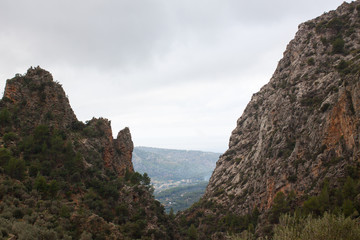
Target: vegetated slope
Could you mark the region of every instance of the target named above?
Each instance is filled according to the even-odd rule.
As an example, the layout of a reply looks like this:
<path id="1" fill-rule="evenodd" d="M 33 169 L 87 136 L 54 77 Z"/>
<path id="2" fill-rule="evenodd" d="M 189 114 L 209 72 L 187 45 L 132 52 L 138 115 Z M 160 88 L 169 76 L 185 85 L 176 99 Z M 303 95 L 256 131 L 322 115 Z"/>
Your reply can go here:
<path id="1" fill-rule="evenodd" d="M 337 211 L 349 216 L 360 211 L 359 192 L 356 188 L 359 176 L 360 95 L 360 2 L 344 3 L 337 9 L 300 25 L 296 36 L 288 45 L 269 83 L 254 95 L 244 111 L 230 137 L 229 148 L 219 159 L 202 200 L 177 219 L 187 228 L 192 222 L 202 236 L 212 235 L 214 239 L 224 237 L 226 232 L 240 232 L 248 228 L 253 229 L 257 226 L 257 232 L 270 233 L 272 227 L 266 224 L 277 223 L 279 214 L 293 210 L 299 206 L 303 206 L 301 211 L 320 215 L 325 211 Z"/>
<path id="2" fill-rule="evenodd" d="M 194 202 L 198 201 L 205 191 L 206 186 L 214 168 L 215 168 L 215 164 L 220 154 L 218 153 L 197 151 L 179 150 L 166 149 L 143 147 L 134 147 L 133 161 L 135 170 L 141 173 L 146 173 L 151 177 L 153 185 L 155 189 L 154 195 L 165 207 L 165 208 L 168 213 L 172 207 L 175 212 L 189 208 Z"/>
<path id="3" fill-rule="evenodd" d="M 133 171 L 132 158 L 133 145 L 129 129 L 121 130 L 116 139 L 113 139 L 110 123 L 107 119 L 92 119 L 85 124 L 78 121 L 60 84 L 54 81 L 50 73 L 38 67 L 29 69 L 25 75 L 17 74 L 13 79 L 7 80 L 4 96 L 0 103 L 0 238 L 35 239 L 173 239 L 175 230 L 160 203 L 154 200 L 149 177 Z"/>

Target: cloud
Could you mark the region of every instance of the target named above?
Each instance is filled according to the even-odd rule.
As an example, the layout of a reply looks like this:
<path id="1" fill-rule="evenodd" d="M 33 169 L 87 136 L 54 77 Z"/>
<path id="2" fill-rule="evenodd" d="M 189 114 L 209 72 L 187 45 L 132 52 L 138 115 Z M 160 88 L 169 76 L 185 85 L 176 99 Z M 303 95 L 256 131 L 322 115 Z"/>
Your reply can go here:
<path id="1" fill-rule="evenodd" d="M 341 5 L 342 0 L 316 0 L 292 1 L 284 0 L 262 1 L 224 0 L 173 1 L 163 0 L 79 0 L 75 1 L 63 0 L 46 1 L 4 0 L 0 2 L 0 79 L 11 78 L 17 72 L 24 73 L 28 67 L 39 65 L 53 73 L 54 78 L 61 82 L 79 119 L 86 120 L 93 116 L 110 118 L 115 132 L 125 126 L 130 126 L 136 145 L 225 151 L 230 134 L 252 94 L 269 80 L 288 42 L 294 35 L 300 23 Z M 0 87 L 4 89 L 4 82 L 0 81 Z"/>

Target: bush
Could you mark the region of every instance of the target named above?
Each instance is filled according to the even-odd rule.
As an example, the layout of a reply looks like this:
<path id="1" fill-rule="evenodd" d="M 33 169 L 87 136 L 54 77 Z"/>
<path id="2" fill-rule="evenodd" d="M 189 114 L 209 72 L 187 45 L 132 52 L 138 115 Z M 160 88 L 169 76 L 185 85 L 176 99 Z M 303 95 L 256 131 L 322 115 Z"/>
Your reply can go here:
<path id="1" fill-rule="evenodd" d="M 12 158 L 11 158 L 5 167 L 5 170 L 7 174 L 16 179 L 21 180 L 25 177 L 25 169 L 26 171 L 25 163 L 22 159 Z"/>
<path id="2" fill-rule="evenodd" d="M 339 54 L 344 53 L 344 51 L 345 41 L 341 38 L 337 38 L 337 40 L 336 38 L 332 44 L 332 52 L 335 54 Z"/>
<path id="3" fill-rule="evenodd" d="M 0 148 L 0 166 L 4 166 L 5 165 L 9 162 L 12 157 L 12 156 L 9 150 L 8 150 L 4 148 Z"/>
<path id="4" fill-rule="evenodd" d="M 307 64 L 310 66 L 314 66 L 315 65 L 315 61 L 314 58 L 310 58 L 307 60 Z"/>
<path id="5" fill-rule="evenodd" d="M 10 133 L 5 133 L 3 136 L 3 138 L 4 142 L 8 144 L 9 142 L 17 140 L 17 135 L 13 132 L 8 132 Z"/>
<path id="6" fill-rule="evenodd" d="M 284 215 L 280 218 L 280 223 L 274 227 L 274 240 L 289 240 L 306 239 L 329 240 L 355 240 L 360 239 L 360 225 L 356 221 L 349 218 L 345 218 L 344 216 L 337 216 L 327 213 L 325 213 L 323 217 L 318 219 L 314 218 L 310 215 L 308 217 L 302 218 L 296 216 Z"/>
<path id="7" fill-rule="evenodd" d="M 4 126 L 10 124 L 11 120 L 11 116 L 9 111 L 6 109 L 4 109 L 0 111 L 0 125 Z"/>

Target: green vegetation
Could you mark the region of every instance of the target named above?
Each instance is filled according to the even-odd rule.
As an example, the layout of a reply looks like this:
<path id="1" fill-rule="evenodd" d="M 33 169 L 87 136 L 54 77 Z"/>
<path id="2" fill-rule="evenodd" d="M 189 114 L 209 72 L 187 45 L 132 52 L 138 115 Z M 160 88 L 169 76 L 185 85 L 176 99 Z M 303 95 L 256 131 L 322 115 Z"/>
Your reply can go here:
<path id="1" fill-rule="evenodd" d="M 0 151 L 0 239 L 14 235 L 21 239 L 86 239 L 85 237 L 92 239 L 102 239 L 111 235 L 110 224 L 116 224 L 118 231 L 129 239 L 146 239 L 152 235 L 157 236 L 161 239 L 171 239 L 171 225 L 172 220 L 165 215 L 164 207 L 152 197 L 153 188 L 150 184 L 150 178 L 147 173 L 143 174 L 127 171 L 124 177 L 117 176 L 114 170 L 105 167 L 101 154 L 93 152 L 85 152 L 69 133 L 47 125 L 39 125 L 28 133 L 16 131 L 7 121 L 8 117 L 3 117 L 2 123 L 8 124 L 8 131 L 3 128 L 1 137 L 6 144 Z M 157 216 L 157 223 L 161 230 L 146 230 L 146 226 L 153 216 Z M 90 219 L 95 217 L 97 226 L 105 229 L 101 230 L 94 227 L 81 230 L 83 225 Z M 78 126 L 77 138 L 88 136 Z M 3 116 L 10 116 L 11 112 L 2 111 Z M 84 159 L 91 163 L 85 168 Z M 96 132 L 101 130 L 97 127 Z"/>
<path id="2" fill-rule="evenodd" d="M 312 57 L 307 60 L 307 64 L 310 66 L 314 66 L 315 65 L 315 61 L 313 57 Z"/>
<path id="3" fill-rule="evenodd" d="M 341 38 L 336 38 L 332 43 L 332 53 L 336 54 L 340 54 L 344 53 L 344 51 L 345 41 Z"/>
<path id="4" fill-rule="evenodd" d="M 360 239 L 360 225 L 354 220 L 350 218 L 345 218 L 344 216 L 325 213 L 323 217 L 319 218 L 315 218 L 310 215 L 306 217 L 300 217 L 296 216 L 284 215 L 280 218 L 280 222 L 274 229 L 274 240 L 289 240 L 296 239 L 303 240 L 307 239 L 328 240 L 355 240 Z"/>

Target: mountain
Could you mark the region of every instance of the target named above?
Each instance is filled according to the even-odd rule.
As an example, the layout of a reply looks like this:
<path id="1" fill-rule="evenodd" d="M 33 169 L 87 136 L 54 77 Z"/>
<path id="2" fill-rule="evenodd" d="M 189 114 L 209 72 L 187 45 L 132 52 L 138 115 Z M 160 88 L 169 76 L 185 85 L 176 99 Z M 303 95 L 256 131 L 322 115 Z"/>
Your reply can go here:
<path id="1" fill-rule="evenodd" d="M 161 186 L 167 183 L 186 180 L 187 181 L 208 181 L 215 167 L 216 162 L 219 157 L 219 153 L 206 152 L 198 151 L 178 150 L 143 147 L 135 147 L 132 160 L 135 168 L 138 172 L 142 173 L 146 172 L 154 182 L 155 190 L 162 190 L 168 188 L 168 186 Z"/>
<path id="2" fill-rule="evenodd" d="M 94 118 L 85 123 L 78 121 L 60 84 L 53 81 L 52 75 L 46 70 L 37 67 L 28 69 L 26 75 L 17 74 L 14 78 L 7 80 L 4 95 L 0 103 L 0 238 L 15 239 L 174 239 L 175 227 L 164 211 L 164 207 L 153 198 L 149 176 L 134 172 L 132 161 L 133 142 L 128 128 L 122 129 L 114 140 L 109 119 Z"/>
<path id="3" fill-rule="evenodd" d="M 357 216 L 360 211 L 359 176 L 360 147 L 359 143 L 360 125 L 360 1 L 349 3 L 343 3 L 337 10 L 328 12 L 317 18 L 300 25 L 295 37 L 288 45 L 270 81 L 253 95 L 231 135 L 228 150 L 221 156 L 211 177 L 204 196 L 200 201 L 178 218 L 184 223 L 193 224 L 201 236 L 210 236 L 214 239 L 225 239 L 225 232 L 236 233 L 245 230 L 256 230 L 257 235 L 271 235 L 272 224 L 278 223 L 280 214 L 292 212 L 321 215 L 326 211 L 340 212 L 347 216 Z"/>
<path id="4" fill-rule="evenodd" d="M 154 195 L 165 207 L 166 211 L 170 212 L 170 207 L 176 212 L 190 207 L 194 202 L 198 201 L 205 191 L 205 188 L 211 175 L 220 154 L 209 152 L 167 149 L 143 147 L 135 147 L 132 160 L 134 165 L 135 170 L 141 173 L 147 173 L 152 180 L 153 185 L 155 189 Z"/>

